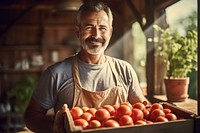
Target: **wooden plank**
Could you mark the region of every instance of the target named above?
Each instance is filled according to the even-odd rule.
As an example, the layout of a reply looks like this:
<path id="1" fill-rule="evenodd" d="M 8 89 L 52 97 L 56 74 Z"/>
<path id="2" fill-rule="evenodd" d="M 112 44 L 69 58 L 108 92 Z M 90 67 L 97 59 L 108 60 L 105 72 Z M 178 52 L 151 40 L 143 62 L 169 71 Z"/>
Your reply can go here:
<path id="1" fill-rule="evenodd" d="M 133 2 L 130 0 L 126 0 L 127 4 L 130 8 L 135 16 L 137 21 L 138 21 L 141 26 L 142 27 L 143 27 L 142 22 L 142 17 L 140 13 L 137 9 Z"/>
<path id="2" fill-rule="evenodd" d="M 194 125 L 195 123 L 194 128 L 194 133 L 200 133 L 200 125 L 199 127 L 200 123 L 200 116 L 198 116 L 195 118 L 195 122 Z"/>
<path id="3" fill-rule="evenodd" d="M 153 124 L 149 125 L 141 126 L 140 125 L 132 127 L 128 126 L 130 127 L 111 128 L 107 128 L 99 129 L 90 130 L 86 131 L 86 130 L 74 132 L 70 132 L 73 133 L 179 133 L 177 132 L 186 133 L 192 133 L 193 131 L 193 124 L 191 120 L 191 122 L 187 121 L 183 121 L 179 122 L 175 122 L 171 123 L 170 122 L 165 124 L 161 123 L 157 124 Z"/>
<path id="4" fill-rule="evenodd" d="M 155 9 L 160 10 L 160 9 L 164 9 L 168 7 L 173 4 L 174 4 L 179 1 L 181 0 L 166 0 L 168 1 L 164 0 L 157 0 L 155 3 Z"/>
<path id="5" fill-rule="evenodd" d="M 146 18 L 147 22 L 144 28 L 142 29 L 148 29 L 145 33 L 145 35 L 147 39 L 147 45 L 146 43 L 147 47 L 146 64 L 147 64 L 146 67 L 147 86 L 147 97 L 152 97 L 154 94 L 155 78 L 154 80 L 155 70 L 155 65 L 154 50 L 155 52 L 154 47 L 155 47 L 153 42 L 149 42 L 148 39 L 149 38 L 154 38 L 154 34 L 153 29 L 151 26 L 154 22 L 154 4 L 152 0 L 151 1 L 149 0 L 145 0 L 145 6 Z"/>
<path id="6" fill-rule="evenodd" d="M 199 85 L 200 81 L 200 70 L 199 72 L 200 68 L 200 52 L 199 54 L 200 48 L 200 40 L 199 42 L 200 38 L 200 34 L 198 34 L 198 78 L 197 87 L 198 85 L 197 89 L 198 93 L 197 91 L 198 97 L 197 96 L 198 101 L 197 99 L 198 103 L 198 114 L 200 117 L 200 89 Z M 198 15 L 198 25 L 200 25 L 200 15 Z M 200 28 L 198 28 L 198 33 L 200 33 Z M 199 4 L 200 2 L 198 2 L 198 8 L 199 6 Z M 199 12 L 199 8 L 198 9 Z"/>
<path id="7" fill-rule="evenodd" d="M 197 114 L 197 101 L 192 99 L 188 99 L 184 102 L 172 102 L 172 104 L 176 105 L 176 106 L 181 108 L 189 112 L 193 112 L 191 113 Z M 154 95 L 154 98 L 157 99 L 157 102 L 162 101 L 163 102 L 167 102 L 167 97 L 164 95 Z"/>

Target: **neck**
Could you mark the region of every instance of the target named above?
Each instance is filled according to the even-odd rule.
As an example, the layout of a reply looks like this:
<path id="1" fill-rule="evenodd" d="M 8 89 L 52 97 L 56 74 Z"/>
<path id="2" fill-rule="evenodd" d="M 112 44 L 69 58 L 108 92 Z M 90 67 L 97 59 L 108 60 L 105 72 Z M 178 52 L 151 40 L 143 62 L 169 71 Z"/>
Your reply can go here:
<path id="1" fill-rule="evenodd" d="M 79 52 L 78 54 L 78 58 L 82 61 L 89 64 L 101 64 L 105 62 L 105 55 L 104 54 L 98 55 L 92 55 L 86 54 L 82 52 Z"/>

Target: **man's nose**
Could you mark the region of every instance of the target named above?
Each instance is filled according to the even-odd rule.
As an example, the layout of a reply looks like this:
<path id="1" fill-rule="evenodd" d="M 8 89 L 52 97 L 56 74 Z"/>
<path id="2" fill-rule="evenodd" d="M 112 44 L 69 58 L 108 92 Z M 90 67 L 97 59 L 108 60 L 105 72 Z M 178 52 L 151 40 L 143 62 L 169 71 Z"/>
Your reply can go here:
<path id="1" fill-rule="evenodd" d="M 98 28 L 99 27 L 95 27 L 93 30 L 92 36 L 97 39 L 98 38 L 100 37 L 100 32 Z"/>

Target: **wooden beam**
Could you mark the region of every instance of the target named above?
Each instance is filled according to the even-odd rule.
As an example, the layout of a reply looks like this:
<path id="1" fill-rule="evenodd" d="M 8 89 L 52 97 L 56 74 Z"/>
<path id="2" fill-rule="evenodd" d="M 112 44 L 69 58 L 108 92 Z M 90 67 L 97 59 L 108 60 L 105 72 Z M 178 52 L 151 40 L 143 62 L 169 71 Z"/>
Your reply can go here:
<path id="1" fill-rule="evenodd" d="M 198 76 L 197 89 L 198 93 L 197 91 L 198 96 L 197 94 L 198 109 L 198 114 L 200 117 L 200 85 L 199 87 L 200 79 L 200 70 L 199 72 L 200 68 L 200 34 L 198 34 Z M 198 14 L 198 25 L 200 25 L 200 17 Z M 198 13 L 200 11 L 199 6 L 200 3 L 198 1 Z M 200 28 L 198 28 L 198 33 L 200 33 Z M 200 124 L 200 119 L 199 122 Z"/>
<path id="2" fill-rule="evenodd" d="M 131 0 L 126 0 L 127 3 L 130 8 L 135 16 L 137 21 L 138 21 L 141 27 L 143 27 L 142 23 L 142 19 L 141 15 L 134 4 Z"/>
<path id="3" fill-rule="evenodd" d="M 34 5 L 36 6 L 32 9 L 34 10 L 52 10 L 55 6 L 57 3 L 52 1 L 38 1 L 40 0 L 36 1 L 38 0 L 32 1 L 24 1 L 22 0 L 22 1 L 14 3 L 6 4 L 1 4 L 0 2 L 0 9 L 11 9 L 22 10 L 26 9 L 32 5 Z"/>
<path id="4" fill-rule="evenodd" d="M 10 22 L 12 23 L 7 24 L 7 26 L 0 31 L 0 39 L 2 35 L 3 36 L 13 25 L 16 25 L 14 24 L 18 22 L 18 20 L 19 20 L 24 16 L 35 7 L 35 4 L 34 4 L 30 6 L 25 9 L 15 18 Z"/>
<path id="5" fill-rule="evenodd" d="M 155 9 L 157 10 L 164 9 L 177 2 L 181 0 L 166 0 L 168 1 L 164 0 L 158 0 L 156 1 L 155 2 Z"/>
<path id="6" fill-rule="evenodd" d="M 155 48 L 153 40 L 152 42 L 146 41 L 147 46 L 146 61 L 146 70 L 147 86 L 147 96 L 149 99 L 153 97 L 154 93 L 155 79 L 154 77 L 155 73 L 155 61 L 154 54 Z M 146 36 L 146 40 L 148 40 L 148 38 L 154 38 L 154 32 L 152 26 L 152 25 L 154 22 L 154 1 L 152 0 L 145 0 L 145 10 L 146 18 L 147 22 L 145 26 L 145 29 L 149 29 L 146 31 L 144 31 Z"/>

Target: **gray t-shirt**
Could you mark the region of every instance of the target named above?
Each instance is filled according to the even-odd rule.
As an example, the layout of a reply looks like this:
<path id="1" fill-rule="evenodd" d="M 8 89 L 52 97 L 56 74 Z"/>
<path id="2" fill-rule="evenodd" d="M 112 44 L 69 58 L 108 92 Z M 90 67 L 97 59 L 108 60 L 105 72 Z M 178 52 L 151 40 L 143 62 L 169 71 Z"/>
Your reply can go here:
<path id="1" fill-rule="evenodd" d="M 54 108 L 56 111 L 61 108 L 63 104 L 67 104 L 70 109 L 72 107 L 74 91 L 74 86 L 72 72 L 72 57 L 70 57 L 49 67 L 44 71 L 33 94 L 33 98 L 43 107 L 47 109 Z M 101 64 L 88 64 L 78 59 L 78 66 L 80 74 L 80 79 L 82 87 L 88 90 L 93 91 L 100 91 L 116 86 L 116 78 L 115 78 L 108 62 L 108 58 L 107 57 L 105 63 Z M 129 97 L 135 97 L 140 96 L 142 92 L 141 92 L 136 74 L 131 65 L 127 62 L 116 58 L 112 58 L 115 68 L 117 72 L 121 77 L 123 81 L 123 86 L 128 93 L 127 101 Z"/>

